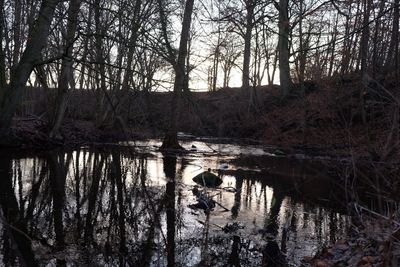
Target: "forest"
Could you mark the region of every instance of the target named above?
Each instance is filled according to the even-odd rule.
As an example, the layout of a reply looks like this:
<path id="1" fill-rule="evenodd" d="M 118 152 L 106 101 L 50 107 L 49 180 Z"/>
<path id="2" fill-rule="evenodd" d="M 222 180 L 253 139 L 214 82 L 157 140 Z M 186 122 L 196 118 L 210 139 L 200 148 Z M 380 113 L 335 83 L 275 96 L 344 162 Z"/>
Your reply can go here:
<path id="1" fill-rule="evenodd" d="M 400 189 L 400 69 L 399 32 L 400 0 L 0 0 L 0 203 L 1 207 L 0 226 L 0 262 L 8 266 L 400 266 L 400 211 L 398 206 Z"/>

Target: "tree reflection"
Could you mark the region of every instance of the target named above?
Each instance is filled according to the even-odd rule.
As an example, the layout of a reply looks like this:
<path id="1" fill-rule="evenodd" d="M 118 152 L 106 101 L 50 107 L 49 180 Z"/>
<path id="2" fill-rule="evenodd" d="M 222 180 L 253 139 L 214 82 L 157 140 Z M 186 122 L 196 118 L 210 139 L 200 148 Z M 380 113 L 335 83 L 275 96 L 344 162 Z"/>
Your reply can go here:
<path id="1" fill-rule="evenodd" d="M 167 221 L 167 266 L 171 267 L 175 266 L 175 186 L 176 164 L 177 161 L 176 156 L 164 155 L 163 160 L 164 172 L 167 180 L 166 189 L 165 201 Z"/>
<path id="2" fill-rule="evenodd" d="M 229 255 L 227 267 L 228 266 L 240 267 L 240 255 L 241 243 L 241 239 L 239 236 L 235 235 L 233 237 L 233 241 L 232 245 L 231 254 Z"/>
<path id="3" fill-rule="evenodd" d="M 21 214 L 16 196 L 14 191 L 12 179 L 12 160 L 9 158 L 0 158 L 0 186 L 1 190 L 0 197 L 0 203 L 2 207 L 2 220 L 9 239 L 15 246 L 12 245 L 8 247 L 15 248 L 16 255 L 18 255 L 22 265 L 29 266 L 38 266 L 32 250 L 31 238 L 26 234 L 28 233 L 25 218 L 21 216 Z M 7 262 L 7 259 L 5 259 L 5 266 Z"/>
<path id="4" fill-rule="evenodd" d="M 236 190 L 234 198 L 234 204 L 231 209 L 232 214 L 232 218 L 235 219 L 239 216 L 238 215 L 240 208 L 241 202 L 241 198 L 243 183 L 243 176 L 240 174 L 235 176 L 236 182 Z"/>
<path id="5" fill-rule="evenodd" d="M 259 217 L 243 218 L 249 212 L 266 215 L 261 227 L 272 252 L 277 246 L 278 232 L 282 232 L 281 250 L 285 250 L 288 237 L 283 229 L 289 229 L 291 242 L 303 241 L 302 235 L 296 236 L 296 231 L 308 231 L 312 233 L 328 224 L 330 232 L 317 234 L 334 240 L 344 221 L 339 215 L 304 205 L 297 207 L 295 201 L 290 201 L 290 208 L 282 208 L 285 195 L 279 186 L 271 185 L 264 179 L 256 179 L 243 172 L 235 173 L 236 193 L 215 189 L 208 190 L 209 195 L 214 196 L 223 206 L 231 205 L 231 216 L 217 209 L 205 216 L 188 209 L 186 202 L 190 193 L 191 185 L 185 185 L 180 177 L 186 173 L 185 168 L 191 168 L 191 160 L 180 156 L 164 154 L 162 158 L 144 154 L 134 155 L 119 149 L 82 149 L 71 152 L 54 151 L 43 153 L 42 157 L 12 160 L 4 157 L 0 159 L 0 202 L 4 225 L 0 230 L 2 235 L 1 249 L 2 263 L 7 266 L 24 265 L 32 266 L 47 265 L 51 261 L 59 266 L 68 265 L 80 266 L 93 264 L 115 266 L 179 266 L 190 254 L 194 259 L 189 264 L 222 265 L 237 266 L 248 263 L 247 257 L 252 255 L 261 261 L 261 254 L 249 253 L 249 237 L 242 235 L 241 229 L 231 235 L 222 234 L 221 230 L 227 222 L 234 221 L 245 225 L 243 232 L 249 231 L 249 220 L 259 229 Z M 286 218 L 287 226 L 281 227 L 280 213 Z M 292 249 L 288 241 L 288 254 L 292 253 Z M 162 166 L 164 174 L 158 173 Z"/>
<path id="6" fill-rule="evenodd" d="M 84 233 L 85 243 L 88 244 L 93 240 L 93 233 L 95 221 L 96 202 L 98 197 L 100 181 L 105 158 L 98 153 L 96 153 L 94 159 L 93 164 L 92 183 L 89 191 L 88 208 L 86 219 L 86 223 Z"/>
<path id="7" fill-rule="evenodd" d="M 50 167 L 50 182 L 52 194 L 53 208 L 53 218 L 54 230 L 56 238 L 56 250 L 61 251 L 65 249 L 64 230 L 63 214 L 63 210 L 65 205 L 65 189 L 66 177 L 68 172 L 68 168 L 72 157 L 72 153 L 68 153 L 65 160 L 64 155 L 65 154 L 59 155 L 51 151 L 48 155 L 48 160 Z M 57 259 L 57 266 L 66 266 L 66 261 L 61 259 Z"/>
<path id="8" fill-rule="evenodd" d="M 271 237 L 275 238 L 277 236 L 279 229 L 279 223 L 278 219 L 284 197 L 284 194 L 283 194 L 276 190 L 274 190 L 273 193 L 271 201 L 271 205 L 270 210 L 268 215 L 265 219 L 265 233 Z"/>
<path id="9" fill-rule="evenodd" d="M 277 243 L 276 238 L 278 234 L 279 228 L 279 213 L 281 209 L 284 196 L 280 191 L 275 189 L 272 196 L 270 210 L 268 215 L 265 219 L 265 224 L 264 235 L 267 240 L 267 244 L 264 248 L 263 253 L 263 266 L 274 267 L 286 266 L 285 259 Z M 284 235 L 283 233 L 283 238 L 285 238 Z"/>

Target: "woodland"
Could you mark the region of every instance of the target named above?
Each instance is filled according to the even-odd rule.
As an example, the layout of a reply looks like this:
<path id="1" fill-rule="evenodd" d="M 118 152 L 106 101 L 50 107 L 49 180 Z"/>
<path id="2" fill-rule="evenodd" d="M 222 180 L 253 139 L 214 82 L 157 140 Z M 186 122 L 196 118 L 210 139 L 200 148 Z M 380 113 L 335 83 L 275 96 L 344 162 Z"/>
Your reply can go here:
<path id="1" fill-rule="evenodd" d="M 264 122 L 269 108 L 283 111 L 278 123 L 295 124 L 298 131 L 307 131 L 307 122 L 316 116 L 327 124 L 341 124 L 337 131 L 362 124 L 365 145 L 370 142 L 370 152 L 374 153 L 374 143 L 382 138 L 374 138 L 374 128 L 393 128 L 391 137 L 396 138 L 398 125 L 396 107 L 398 102 L 395 88 L 398 80 L 398 50 L 399 14 L 397 1 L 203 1 L 196 2 L 171 1 L 6 1 L 1 1 L 0 100 L 0 131 L 3 144 L 14 142 L 13 126 L 22 128 L 23 122 L 13 123 L 15 119 L 37 119 L 31 131 L 40 131 L 42 139 L 68 139 L 68 133 L 61 133 L 66 121 L 85 121 L 97 129 L 145 129 L 165 135 L 165 147 L 177 147 L 176 131 L 188 131 L 190 120 L 210 136 L 227 135 L 233 117 L 237 116 L 235 127 L 246 126 L 246 122 L 257 120 L 260 129 L 274 127 L 275 123 Z M 310 98 L 318 98 L 330 105 L 321 111 L 338 113 L 331 116 L 312 113 L 316 104 Z M 295 119 L 285 109 L 291 99 L 298 102 L 292 109 L 299 117 Z M 185 117 L 187 109 L 191 110 L 186 125 L 179 125 L 180 116 Z M 217 111 L 220 98 L 225 98 L 226 106 Z M 373 125 L 382 118 L 386 120 L 386 125 Z M 315 91 L 316 97 L 309 97 L 310 91 Z M 219 134 L 217 127 L 227 129 Z M 265 138 L 261 132 L 255 139 Z M 216 118 L 222 112 L 222 118 Z"/>
<path id="2" fill-rule="evenodd" d="M 400 190 L 399 176 L 400 152 L 400 69 L 399 32 L 400 0 L 12 0 L 0 0 L 0 162 L 9 151 L 19 154 L 105 145 L 137 140 L 158 139 L 161 143 L 157 149 L 163 153 L 186 153 L 182 145 L 182 136 L 203 136 L 274 147 L 270 154 L 284 156 L 297 155 L 328 157 L 346 165 L 340 169 L 341 184 L 346 190 L 347 212 L 359 227 L 356 235 L 346 237 L 347 241 L 333 242 L 325 249 L 302 262 L 303 266 L 398 266 L 400 246 L 398 198 Z M 359 254 L 360 238 L 375 240 L 373 254 Z M 355 209 L 355 203 L 360 204 L 368 192 L 374 205 Z M 3 212 L 10 225 L 18 227 L 19 220 L 9 219 L 3 203 Z M 8 161 L 0 166 L 2 175 L 7 176 Z M 361 210 L 368 215 L 368 226 L 362 223 Z M 174 266 L 174 259 L 168 258 L 168 266 Z M 268 264 L 263 260 L 264 266 L 286 266 Z M 121 157 L 113 153 L 112 159 Z"/>

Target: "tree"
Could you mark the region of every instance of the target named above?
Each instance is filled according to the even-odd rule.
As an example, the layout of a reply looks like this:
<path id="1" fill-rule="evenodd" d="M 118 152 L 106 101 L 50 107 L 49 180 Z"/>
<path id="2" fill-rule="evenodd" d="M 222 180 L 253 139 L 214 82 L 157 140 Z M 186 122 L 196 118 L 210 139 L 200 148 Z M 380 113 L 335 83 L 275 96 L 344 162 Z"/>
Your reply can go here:
<path id="1" fill-rule="evenodd" d="M 13 116 L 22 96 L 22 91 L 24 88 L 27 81 L 28 80 L 35 65 L 40 60 L 42 48 L 45 46 L 47 38 L 49 34 L 50 26 L 53 19 L 55 9 L 60 0 L 43 0 L 35 22 L 30 30 L 25 49 L 22 56 L 11 75 L 9 87 L 4 88 L 0 88 L 0 138 L 2 141 L 7 143 L 10 139 L 10 130 Z"/>
<path id="2" fill-rule="evenodd" d="M 3 41 L 5 38 L 5 31 L 4 4 L 4 0 L 0 0 L 0 90 L 6 86 L 6 78 L 5 53 L 3 47 Z"/>
<path id="3" fill-rule="evenodd" d="M 188 52 L 187 46 L 189 38 L 192 14 L 193 10 L 194 0 L 187 0 L 185 6 L 183 19 L 182 24 L 182 28 L 177 59 L 173 66 L 175 74 L 174 86 L 172 99 L 171 104 L 171 109 L 169 117 L 169 124 L 161 148 L 164 149 L 182 149 L 178 141 L 177 132 L 178 106 L 181 95 L 184 90 L 185 85 L 187 85 L 186 78 L 187 80 L 186 71 L 186 59 Z M 163 26 L 164 36 L 167 36 L 166 27 Z M 161 16 L 161 20 L 165 20 L 165 16 Z M 160 9 L 163 9 L 162 5 L 160 5 Z M 167 40 L 165 41 L 169 44 Z M 158 1 L 161 3 L 161 0 Z"/>
<path id="4" fill-rule="evenodd" d="M 289 41 L 290 25 L 288 15 L 288 0 L 279 0 L 279 4 L 275 2 L 275 5 L 279 12 L 279 31 L 278 42 L 279 64 L 280 77 L 281 95 L 282 99 L 285 99 L 289 94 L 291 90 L 292 86 L 292 82 L 290 74 L 290 70 L 289 59 L 290 55 L 289 50 Z"/>
<path id="5" fill-rule="evenodd" d="M 255 4 L 256 4 L 255 0 L 248 0 L 245 2 L 246 6 L 246 20 L 244 38 L 244 46 L 243 59 L 242 82 L 242 89 L 247 90 L 251 89 L 250 88 L 250 70 L 251 50 L 251 46 L 252 32 L 254 24 L 253 19 L 254 21 L 254 12 Z"/>
<path id="6" fill-rule="evenodd" d="M 68 13 L 67 31 L 66 35 L 64 56 L 62 62 L 61 70 L 59 79 L 58 90 L 54 107 L 54 111 L 53 116 L 50 121 L 50 129 L 49 136 L 54 137 L 59 135 L 59 129 L 61 125 L 67 107 L 68 97 L 68 85 L 70 84 L 70 80 L 75 77 L 72 77 L 73 69 L 72 71 L 73 57 L 73 46 L 78 24 L 78 16 L 80 8 L 81 0 L 70 0 L 69 4 Z"/>
<path id="7" fill-rule="evenodd" d="M 369 21 L 371 5 L 371 0 L 363 0 L 364 9 L 363 20 L 363 25 L 361 38 L 360 49 L 361 71 L 362 79 L 364 79 L 368 73 L 367 65 L 369 45 L 370 31 L 369 25 Z M 360 92 L 360 106 L 362 117 L 363 122 L 365 125 L 366 121 L 366 117 L 365 102 L 364 93 L 362 89 Z"/>
<path id="8" fill-rule="evenodd" d="M 393 23 L 391 36 L 389 48 L 389 52 L 387 55 L 386 63 L 386 67 L 388 70 L 391 66 L 392 67 L 396 66 L 396 62 L 398 63 L 399 54 L 398 56 L 399 48 L 399 26 L 400 0 L 395 0 L 393 4 Z"/>
<path id="9" fill-rule="evenodd" d="M 235 38 L 235 36 L 231 34 L 227 34 L 227 35 L 221 45 L 220 50 L 222 64 L 223 78 L 223 87 L 225 88 L 229 87 L 230 77 L 231 79 L 231 73 L 232 69 L 236 66 L 236 62 L 242 53 L 241 48 L 240 50 L 240 45 Z"/>

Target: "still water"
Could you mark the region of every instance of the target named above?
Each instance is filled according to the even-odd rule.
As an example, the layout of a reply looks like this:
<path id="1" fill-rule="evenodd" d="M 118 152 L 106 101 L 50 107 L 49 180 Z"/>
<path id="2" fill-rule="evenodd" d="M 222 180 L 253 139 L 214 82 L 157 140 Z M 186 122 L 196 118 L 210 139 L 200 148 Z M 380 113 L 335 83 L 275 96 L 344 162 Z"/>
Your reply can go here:
<path id="1" fill-rule="evenodd" d="M 338 239 L 346 233 L 349 221 L 340 202 L 340 191 L 335 185 L 330 162 L 279 157 L 265 151 L 262 147 L 215 143 L 202 140 L 183 143 L 190 152 L 179 155 L 160 153 L 157 149 L 159 141 L 135 142 L 135 149 L 125 146 L 111 147 L 83 148 L 73 151 L 53 151 L 29 154 L 0 153 L 0 198 L 1 212 L 0 235 L 0 265 L 11 266 L 262 266 L 263 250 L 268 241 L 278 245 L 285 260 L 290 266 L 298 266 L 303 257 L 313 255 L 325 245 Z M 224 181 L 218 188 L 199 188 L 204 195 L 216 201 L 216 207 L 209 213 L 188 206 L 198 202 L 192 190 L 196 184 L 191 178 L 209 168 Z"/>

